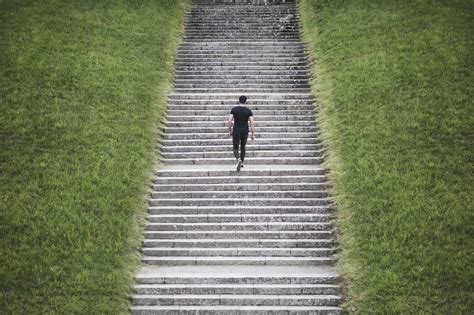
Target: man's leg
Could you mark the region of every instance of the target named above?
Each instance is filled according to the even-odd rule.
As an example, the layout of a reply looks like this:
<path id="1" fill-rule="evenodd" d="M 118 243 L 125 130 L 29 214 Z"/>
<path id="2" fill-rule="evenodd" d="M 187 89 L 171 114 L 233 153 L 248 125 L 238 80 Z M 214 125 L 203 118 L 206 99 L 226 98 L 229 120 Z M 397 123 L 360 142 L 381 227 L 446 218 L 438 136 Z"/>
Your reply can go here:
<path id="1" fill-rule="evenodd" d="M 248 137 L 248 132 L 242 132 L 240 138 L 240 160 L 243 162 L 245 158 L 246 150 L 246 145 Z"/>
<path id="2" fill-rule="evenodd" d="M 238 133 L 233 133 L 233 152 L 236 159 L 237 161 L 239 158 L 239 146 L 240 138 Z"/>

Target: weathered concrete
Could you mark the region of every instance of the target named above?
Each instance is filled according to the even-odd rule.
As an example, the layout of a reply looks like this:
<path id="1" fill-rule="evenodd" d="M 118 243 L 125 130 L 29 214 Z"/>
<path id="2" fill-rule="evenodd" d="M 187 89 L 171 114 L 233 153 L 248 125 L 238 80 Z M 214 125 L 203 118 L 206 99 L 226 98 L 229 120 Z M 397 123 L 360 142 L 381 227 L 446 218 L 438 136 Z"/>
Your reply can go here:
<path id="1" fill-rule="evenodd" d="M 317 113 L 309 88 L 304 49 L 299 39 L 297 11 L 293 1 L 271 0 L 197 0 L 189 13 L 183 44 L 179 47 L 174 90 L 167 98 L 168 104 L 159 149 L 162 163 L 152 184 L 148 221 L 142 250 L 144 266 L 136 276 L 132 313 L 137 314 L 341 314 L 338 277 L 334 270 L 333 211 L 326 187 L 326 170 L 321 167 L 325 153 L 315 121 Z M 226 129 L 226 117 L 241 94 L 246 94 L 257 124 L 257 141 L 249 143 L 244 167 L 240 173 L 236 172 L 231 142 Z"/>

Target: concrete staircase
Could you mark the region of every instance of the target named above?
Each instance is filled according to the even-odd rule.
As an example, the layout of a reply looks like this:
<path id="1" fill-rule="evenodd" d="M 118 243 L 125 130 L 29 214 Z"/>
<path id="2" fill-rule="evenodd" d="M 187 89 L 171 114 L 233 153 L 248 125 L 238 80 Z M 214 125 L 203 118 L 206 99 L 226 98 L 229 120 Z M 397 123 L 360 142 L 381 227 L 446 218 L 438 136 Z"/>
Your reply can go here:
<path id="1" fill-rule="evenodd" d="M 146 236 L 143 246 L 143 266 L 136 276 L 132 314 L 341 314 L 341 300 L 333 256 L 335 246 L 332 236 L 332 211 L 327 192 L 325 170 L 320 165 L 324 154 L 315 124 L 314 101 L 309 90 L 304 49 L 299 38 L 296 8 L 294 2 L 254 0 L 197 0 L 189 13 L 183 43 L 179 48 L 174 91 L 169 95 L 165 127 L 162 131 L 161 154 L 163 165 L 156 173 L 150 203 Z M 225 125 L 226 117 L 242 93 L 246 95 L 257 125 L 257 141 L 248 144 L 245 166 L 240 173 L 236 173 L 231 141 Z"/>

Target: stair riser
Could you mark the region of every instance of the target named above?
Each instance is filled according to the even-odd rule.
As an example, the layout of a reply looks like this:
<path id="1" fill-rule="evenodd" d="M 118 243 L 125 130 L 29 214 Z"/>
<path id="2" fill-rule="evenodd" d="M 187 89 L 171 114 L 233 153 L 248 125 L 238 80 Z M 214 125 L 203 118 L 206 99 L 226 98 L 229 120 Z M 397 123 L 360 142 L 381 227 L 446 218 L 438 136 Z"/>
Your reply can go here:
<path id="1" fill-rule="evenodd" d="M 167 185 L 152 185 L 155 192 L 176 192 L 199 191 L 211 191 L 215 192 L 220 191 L 236 191 L 240 192 L 247 191 L 251 192 L 260 191 L 270 191 L 274 190 L 279 191 L 290 191 L 294 190 L 299 191 L 322 191 L 327 187 L 323 184 L 296 183 L 290 184 L 269 184 L 267 185 L 258 183 L 257 185 L 240 183 L 232 185 L 233 184 L 228 183 L 220 185 L 196 185 L 189 183 L 181 185 L 165 184 Z"/>
<path id="2" fill-rule="evenodd" d="M 266 79 L 255 79 L 247 80 L 243 79 L 235 80 L 225 80 L 219 79 L 215 80 L 205 79 L 200 79 L 200 80 L 185 78 L 175 78 L 175 88 L 193 88 L 213 86 L 220 87 L 228 87 L 232 86 L 243 87 L 265 87 L 269 88 L 276 87 L 293 87 L 297 88 L 301 87 L 305 87 L 309 85 L 307 80 L 297 80 L 289 78 L 285 79 L 278 80 Z"/>
<path id="3" fill-rule="evenodd" d="M 305 309 L 301 309 L 301 306 L 282 306 L 281 309 L 276 310 L 275 306 L 267 307 L 250 307 L 247 309 L 243 310 L 242 306 L 226 307 L 224 311 L 221 308 L 216 308 L 216 306 L 210 306 L 204 307 L 188 306 L 188 308 L 178 307 L 179 311 L 175 306 L 166 306 L 155 308 L 152 306 L 137 306 L 131 308 L 131 315 L 194 315 L 198 314 L 215 315 L 221 315 L 225 312 L 226 315 L 284 315 L 292 314 L 305 315 L 339 315 L 343 314 L 342 310 L 337 307 L 319 307 L 315 306 L 311 307 L 305 307 Z"/>
<path id="4" fill-rule="evenodd" d="M 256 157 L 258 158 L 246 158 L 245 161 L 248 165 L 249 163 L 258 164 L 264 164 L 287 165 L 292 165 L 296 164 L 303 165 L 319 165 L 324 162 L 322 158 L 313 158 L 301 157 L 297 158 L 291 157 L 274 157 L 262 158 Z M 162 159 L 163 164 L 168 165 L 211 165 L 209 164 L 218 165 L 230 165 L 235 164 L 235 159 L 226 159 L 218 158 L 216 159 L 210 158 L 208 159 Z"/>
<path id="5" fill-rule="evenodd" d="M 212 140 L 227 139 L 227 144 L 231 144 L 232 139 L 230 138 L 229 134 L 223 132 L 221 133 L 204 133 L 200 134 L 196 133 L 169 133 L 163 134 L 163 139 L 166 140 Z M 256 134 L 256 140 L 259 144 L 263 140 L 280 139 L 313 139 L 318 136 L 316 133 L 296 132 L 289 133 L 289 132 L 285 134 L 284 133 L 285 137 L 278 137 L 279 133 L 260 133 Z M 196 145 L 195 141 L 188 144 Z M 248 142 L 251 143 L 251 139 L 248 139 Z"/>
<path id="6" fill-rule="evenodd" d="M 231 258 L 228 260 L 202 260 L 198 259 L 194 260 L 187 260 L 185 259 L 181 260 L 177 259 L 169 260 L 164 259 L 160 260 L 155 260 L 151 261 L 146 258 L 141 259 L 144 264 L 155 265 L 168 266 L 177 265 L 175 266 L 184 265 L 255 265 L 282 266 L 296 266 L 300 265 L 305 266 L 333 266 L 335 261 L 322 260 L 324 261 L 312 260 L 300 260 L 296 258 L 289 260 L 264 260 L 263 258 L 260 260 L 248 260 L 247 258 L 239 259 L 239 257 L 234 258 L 236 259 Z"/>
<path id="7" fill-rule="evenodd" d="M 169 140 L 165 139 L 161 140 L 161 144 L 166 147 L 167 146 L 210 146 L 214 145 L 219 146 L 227 146 L 231 145 L 231 141 L 228 137 L 225 139 L 179 139 Z M 270 138 L 264 139 L 258 138 L 258 144 L 263 145 L 273 145 L 278 144 L 284 146 L 288 146 L 294 144 L 320 144 L 320 139 L 316 138 Z M 250 141 L 249 146 L 253 144 Z"/>
<path id="8" fill-rule="evenodd" d="M 242 178 L 268 176 L 278 179 L 278 177 L 287 176 L 317 176 L 326 174 L 326 170 L 321 168 L 317 168 L 310 170 L 278 170 L 274 171 L 270 170 L 255 170 L 251 173 L 246 175 L 241 175 L 237 174 L 237 176 L 241 176 Z M 235 172 L 230 170 L 220 170 L 198 171 L 171 171 L 162 170 L 155 172 L 155 175 L 163 178 L 170 177 L 174 178 L 175 177 L 202 177 L 202 178 L 223 176 L 224 177 L 232 177 L 236 176 Z"/>
<path id="9" fill-rule="evenodd" d="M 203 147 L 195 146 L 174 146 L 176 147 L 167 146 L 162 149 L 161 152 L 166 153 L 191 152 L 232 152 L 234 147 L 227 145 L 225 146 L 201 146 Z M 315 144 L 313 145 L 292 145 L 285 148 L 285 149 L 290 150 L 321 150 L 321 145 Z M 252 145 L 248 144 L 247 147 L 247 151 L 260 150 L 279 150 L 283 148 L 280 146 L 275 146 L 269 145 L 265 146 L 257 145 Z"/>
<path id="10" fill-rule="evenodd" d="M 239 249 L 227 249 L 223 250 L 203 249 L 182 249 L 178 248 L 170 249 L 161 249 L 143 248 L 142 253 L 147 256 L 209 256 L 244 257 L 248 256 L 271 257 L 330 257 L 333 252 L 331 249 L 318 250 L 304 249 L 279 249 L 277 248 L 272 250 L 268 249 L 264 250 L 260 248 L 243 250 Z"/>
<path id="11" fill-rule="evenodd" d="M 134 297 L 133 301 L 135 305 L 214 305 L 286 305 L 299 306 L 303 305 L 308 306 L 336 306 L 341 302 L 340 299 L 323 298 L 315 299 L 291 299 L 277 298 L 269 299 L 254 297 L 256 298 L 245 297 L 247 298 L 240 299 L 228 297 L 223 297 L 211 298 L 207 297 L 192 299 L 194 298 L 182 298 L 178 295 L 166 298 L 155 297 L 145 298 L 140 298 Z"/>
<path id="12" fill-rule="evenodd" d="M 285 83 L 259 83 L 255 82 L 243 83 L 228 83 L 224 82 L 218 83 L 205 83 L 205 82 L 193 84 L 188 84 L 179 82 L 175 82 L 174 86 L 176 90 L 180 90 L 193 89 L 191 90 L 201 89 L 205 90 L 210 89 L 215 89 L 213 90 L 222 89 L 260 89 L 271 90 L 290 91 L 302 89 L 309 89 L 309 83 L 295 83 L 291 82 Z"/>
<path id="13" fill-rule="evenodd" d="M 332 235 L 326 231 L 293 231 L 289 232 L 275 231 L 267 231 L 267 233 L 262 233 L 262 231 L 247 231 L 245 234 L 244 231 L 239 232 L 235 231 L 226 231 L 228 232 L 216 231 L 209 232 L 203 231 L 183 231 L 179 232 L 173 231 L 160 232 L 152 231 L 146 231 L 145 233 L 147 239 L 165 239 L 169 240 L 176 239 L 207 239 L 211 238 L 218 239 L 226 239 L 230 238 L 235 239 L 288 239 L 308 238 L 327 239 L 331 239 Z"/>
<path id="14" fill-rule="evenodd" d="M 262 207 L 252 208 L 246 207 L 238 209 L 227 207 L 217 207 L 213 208 L 201 207 L 155 207 L 149 208 L 149 213 L 152 214 L 225 214 L 234 213 L 238 210 L 241 214 L 264 214 L 287 213 L 292 213 L 299 214 L 303 213 L 307 214 L 310 213 L 314 213 L 323 214 L 330 213 L 331 209 L 325 206 L 320 208 L 310 207 L 304 208 L 296 207 L 292 208 L 288 207 L 279 208 L 271 207 Z"/>
<path id="15" fill-rule="evenodd" d="M 259 132 L 268 132 L 268 130 L 273 131 L 284 130 L 288 132 L 295 131 L 294 129 L 300 128 L 301 130 L 308 131 L 317 132 L 318 130 L 314 125 L 314 121 L 265 121 L 259 120 L 255 122 Z M 209 128 L 214 128 L 219 130 L 217 131 L 227 130 L 227 123 L 224 119 L 219 121 L 191 121 L 187 122 L 183 121 L 179 122 L 165 122 L 164 130 L 177 128 L 181 128 L 187 130 L 191 128 L 195 129 L 197 128 L 206 130 Z M 231 111 L 228 109 L 223 111 L 227 114 Z"/>
<path id="16" fill-rule="evenodd" d="M 246 160 L 249 161 L 253 158 L 293 158 L 306 157 L 308 158 L 322 155 L 322 153 L 317 151 L 294 151 L 290 150 L 286 151 L 270 151 L 248 150 L 246 154 Z M 227 152 L 191 152 L 173 153 L 169 153 L 163 152 L 162 155 L 163 159 L 167 160 L 176 159 L 224 159 L 228 158 L 232 159 L 234 157 L 232 151 Z"/>
<path id="17" fill-rule="evenodd" d="M 227 131 L 227 126 L 226 126 L 223 118 L 227 115 L 229 115 L 230 109 L 217 112 L 219 111 L 212 111 L 213 115 L 221 113 L 221 122 L 217 121 L 211 126 L 204 124 L 206 123 L 201 124 L 199 130 L 190 130 L 189 126 L 179 127 L 172 127 L 168 124 L 165 129 L 166 133 L 194 133 L 198 132 L 207 133 L 219 133 L 223 130 Z M 256 121 L 259 133 L 282 132 L 288 133 L 301 132 L 309 132 L 314 133 L 318 130 L 314 126 L 261 126 L 259 121 Z M 187 110 L 168 110 L 169 115 L 181 115 L 189 116 L 194 115 L 203 117 L 206 111 Z M 314 112 L 310 111 L 294 111 L 294 115 L 307 115 L 314 118 Z M 263 111 L 255 110 L 254 115 L 257 120 L 260 115 L 272 115 L 270 111 Z M 291 111 L 280 112 L 279 115 L 284 114 L 291 116 Z M 219 122 L 219 127 L 214 125 Z M 285 124 L 284 122 L 280 122 L 281 125 Z"/>
<path id="18" fill-rule="evenodd" d="M 152 199 L 180 199 L 178 198 L 187 199 L 224 198 L 240 199 L 249 198 L 257 198 L 261 199 L 270 198 L 326 198 L 329 194 L 325 191 L 244 191 L 235 191 L 230 191 L 232 192 L 224 191 L 156 191 L 151 193 Z"/>
<path id="19" fill-rule="evenodd" d="M 169 177 L 162 175 L 164 176 L 159 176 L 154 180 L 155 184 L 178 185 L 182 185 L 187 184 L 191 185 L 200 184 L 204 185 L 211 184 L 226 185 L 237 184 L 252 184 L 256 183 L 263 184 L 269 183 L 276 184 L 285 183 L 289 184 L 294 183 L 323 183 L 327 178 L 323 175 L 301 175 L 301 178 L 296 175 L 288 175 L 279 177 L 275 176 L 243 176 L 241 175 L 236 177 L 230 176 L 194 176 L 190 177 L 186 176 L 176 177 Z"/>
<path id="20" fill-rule="evenodd" d="M 239 53 L 235 52 L 235 53 L 216 51 L 210 51 L 206 52 L 202 51 L 179 51 L 178 54 L 178 59 L 181 61 L 225 61 L 229 60 L 238 61 L 243 61 L 247 59 L 252 60 L 266 60 L 285 61 L 306 60 L 307 56 L 304 51 L 296 52 L 279 52 L 267 53 L 255 52 Z M 276 80 L 281 77 L 275 76 Z"/>
<path id="21" fill-rule="evenodd" d="M 268 224 L 264 222 L 259 222 L 256 224 L 248 225 L 240 222 L 236 224 L 228 223 L 230 225 L 216 223 L 214 224 L 201 223 L 203 224 L 195 223 L 186 224 L 182 223 L 149 223 L 147 226 L 147 231 L 330 231 L 332 226 L 328 223 L 323 223 L 293 222 L 293 225 L 289 222 L 283 222 L 279 224 L 274 223 Z"/>
<path id="22" fill-rule="evenodd" d="M 184 286 L 178 287 L 154 287 L 136 286 L 134 289 L 135 294 L 145 294 L 149 295 L 153 294 L 160 295 L 187 294 L 216 294 L 233 295 L 237 294 L 241 295 L 246 294 L 253 295 L 251 294 L 280 295 L 306 295 L 310 294 L 317 295 L 333 295 L 338 294 L 339 291 L 337 287 L 333 286 L 321 286 L 315 287 L 313 286 L 292 287 L 268 287 L 264 288 L 254 287 L 235 287 L 230 286 L 226 287 L 188 287 Z"/>
<path id="23" fill-rule="evenodd" d="M 242 32 L 238 34 L 209 34 L 205 31 L 201 33 L 191 34 L 184 34 L 182 38 L 184 42 L 195 41 L 239 41 L 246 40 L 250 41 L 267 40 L 271 39 L 276 40 L 296 40 L 300 37 L 297 33 L 283 32 L 266 32 L 262 33 Z"/>
<path id="24" fill-rule="evenodd" d="M 330 220 L 329 216 L 319 216 L 313 215 L 309 216 L 295 215 L 290 215 L 280 216 L 276 215 L 272 216 L 216 216 L 208 215 L 210 216 L 151 216 L 147 219 L 151 223 L 220 223 L 231 222 L 235 223 L 240 222 L 244 223 L 247 222 L 329 222 Z"/>
<path id="25" fill-rule="evenodd" d="M 216 115 L 217 113 L 227 115 L 229 114 L 232 108 L 237 106 L 237 102 L 235 100 L 221 101 L 209 101 L 187 100 L 185 101 L 174 101 L 168 102 L 167 113 L 170 111 L 198 111 L 205 112 L 207 115 L 210 114 Z M 252 99 L 247 103 L 247 107 L 256 113 L 262 115 L 266 112 L 272 115 L 278 115 L 287 114 L 285 115 L 294 114 L 315 113 L 317 110 L 312 102 L 308 101 L 299 101 L 298 104 L 289 104 L 285 101 L 273 102 L 275 104 L 267 104 L 267 102 L 260 102 L 263 104 L 257 104 Z M 269 123 L 273 121 L 268 120 L 264 122 Z"/>
<path id="26" fill-rule="evenodd" d="M 168 94 L 168 100 L 189 100 L 214 101 L 215 99 L 219 99 L 224 98 L 237 104 L 238 100 L 242 93 L 232 93 L 220 95 L 218 94 L 188 94 L 178 93 L 174 93 Z M 248 101 L 257 100 L 263 100 L 261 101 L 269 100 L 292 101 L 304 100 L 309 101 L 313 101 L 311 94 L 300 94 L 292 95 L 282 94 L 274 95 L 276 94 L 263 93 L 254 93 L 246 95 L 248 97 Z"/>
<path id="27" fill-rule="evenodd" d="M 153 276 L 147 277 L 139 276 L 135 277 L 137 284 L 198 284 L 202 285 L 207 284 L 252 284 L 259 285 L 264 284 L 268 285 L 273 284 L 279 285 L 286 284 L 336 284 L 339 280 L 336 275 L 315 275 L 313 276 L 293 276 L 258 277 L 260 276 L 250 277 L 237 277 L 225 276 L 216 278 L 212 277 L 194 277 L 190 276 L 182 277 L 177 277 Z"/>
<path id="28" fill-rule="evenodd" d="M 332 242 L 327 240 L 268 240 L 261 241 L 255 240 L 250 241 L 246 240 L 238 241 L 240 240 L 217 240 L 190 240 L 188 241 L 184 240 L 179 241 L 171 240 L 145 240 L 144 247 L 157 247 L 180 248 L 190 248 L 194 247 L 203 248 L 214 248 L 217 246 L 228 248 L 240 248 L 244 247 L 251 248 L 266 248 L 270 247 L 277 248 L 316 248 L 314 247 L 323 248 L 328 248 L 332 247 Z"/>
<path id="29" fill-rule="evenodd" d="M 290 94 L 299 93 L 308 93 L 310 92 L 309 88 L 275 88 L 253 87 L 235 87 L 231 88 L 221 87 L 223 88 L 217 87 L 212 88 L 186 88 L 181 89 L 179 88 L 175 89 L 176 92 L 193 94 L 191 93 L 232 93 L 239 92 L 243 94 L 259 92 L 274 93 L 286 93 Z"/>

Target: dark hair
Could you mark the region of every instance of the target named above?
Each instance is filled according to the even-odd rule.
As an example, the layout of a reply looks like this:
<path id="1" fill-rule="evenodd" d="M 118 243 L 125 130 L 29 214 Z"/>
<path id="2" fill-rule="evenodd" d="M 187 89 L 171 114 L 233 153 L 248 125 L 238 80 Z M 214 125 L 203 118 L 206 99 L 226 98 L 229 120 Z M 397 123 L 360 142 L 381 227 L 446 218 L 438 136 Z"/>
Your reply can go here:
<path id="1" fill-rule="evenodd" d="M 244 104 L 246 103 L 247 99 L 247 97 L 243 95 L 239 97 L 239 103 Z"/>

